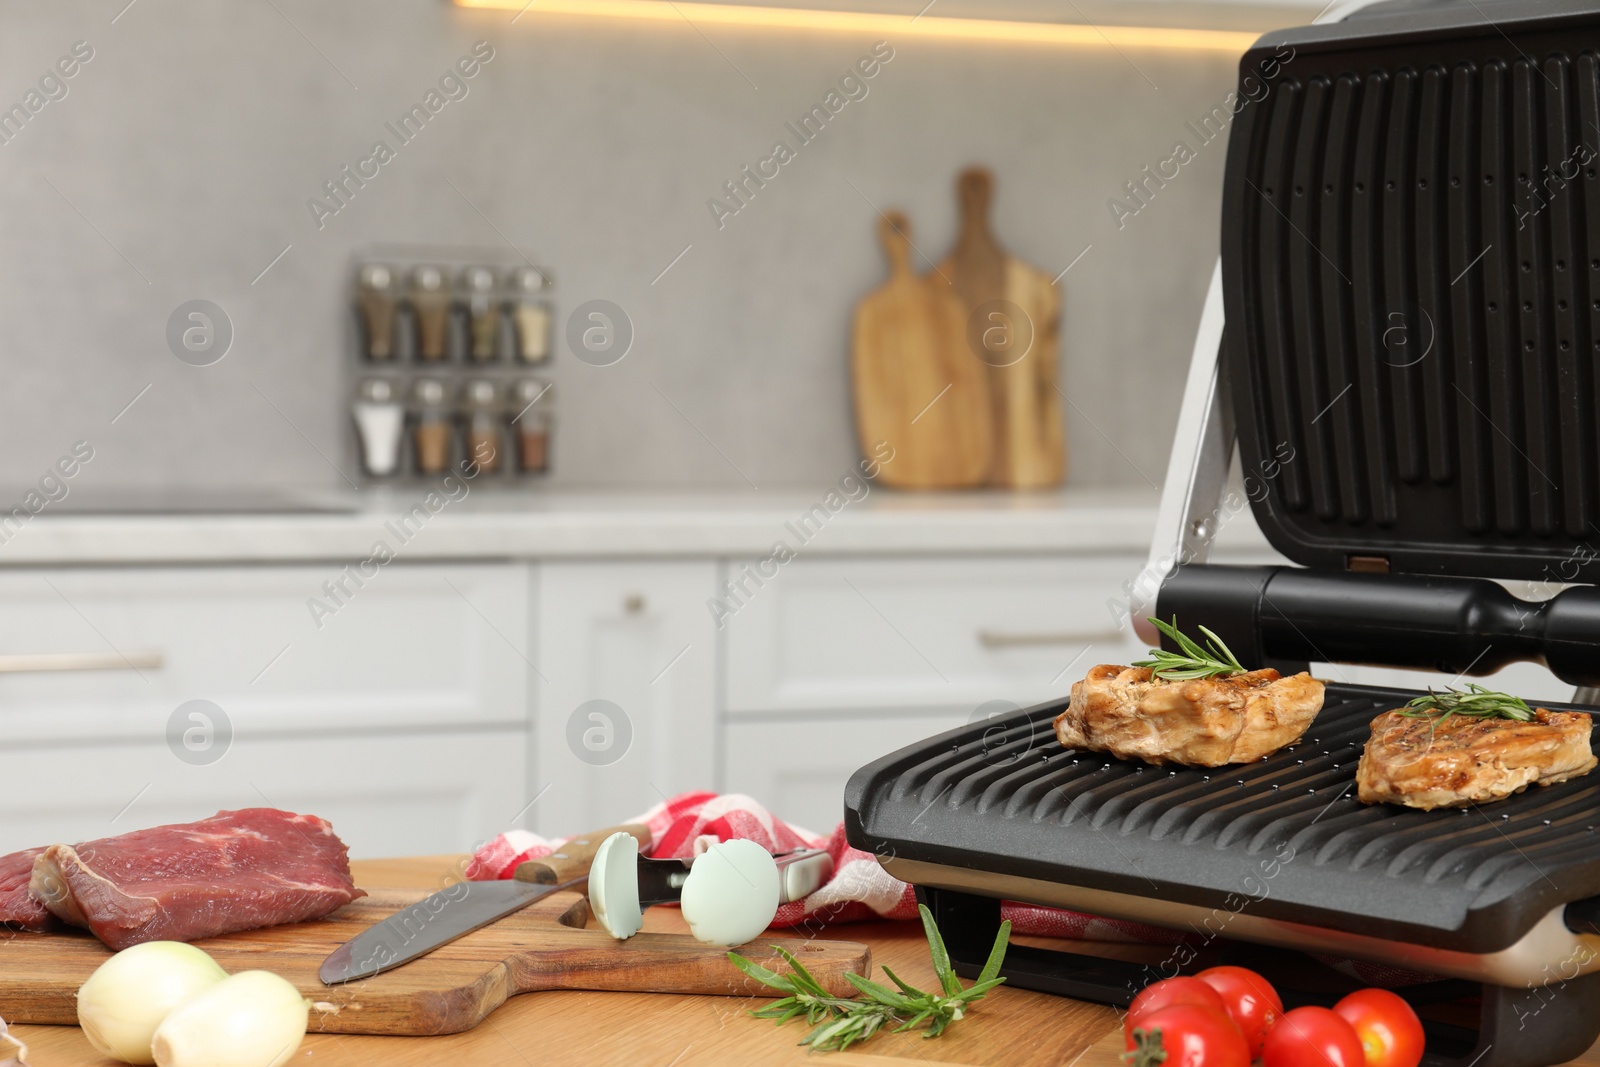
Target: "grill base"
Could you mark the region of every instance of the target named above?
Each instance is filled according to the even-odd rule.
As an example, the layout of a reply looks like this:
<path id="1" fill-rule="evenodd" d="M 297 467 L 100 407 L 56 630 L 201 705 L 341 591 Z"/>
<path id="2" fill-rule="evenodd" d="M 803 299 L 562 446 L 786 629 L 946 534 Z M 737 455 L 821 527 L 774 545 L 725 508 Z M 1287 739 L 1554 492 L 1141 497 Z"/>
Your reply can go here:
<path id="1" fill-rule="evenodd" d="M 1180 904 L 1147 896 L 1121 894 L 1055 882 L 1016 877 L 881 855 L 878 861 L 891 875 L 912 885 L 1020 901 L 1180 930 L 1194 930 L 1203 936 L 1316 953 L 1369 962 L 1471 983 L 1489 983 L 1514 989 L 1544 986 L 1560 979 L 1600 972 L 1600 956 L 1594 936 L 1580 933 L 1569 927 L 1567 908 L 1553 909 L 1518 941 L 1501 951 L 1478 954 L 1369 936 L 1352 929 L 1331 929 L 1257 916 L 1245 910 L 1231 911 Z"/>
<path id="2" fill-rule="evenodd" d="M 1589 1049 L 1600 1036 L 1600 973 L 1517 989 L 1453 979 L 1395 990 L 1423 1017 L 1427 1048 L 1421 1067 L 1541 1067 L 1568 1062 Z M 1298 952 L 1218 940 L 1201 963 L 1195 950 L 1178 946 L 1161 964 L 1145 964 L 1018 945 L 1010 947 L 1002 971 L 1009 985 L 1126 1008 L 1137 990 L 1156 980 L 1224 963 L 1248 966 L 1271 979 L 1289 1008 L 1312 1004 L 1330 1006 L 1362 983 L 1321 967 Z M 919 884 L 917 894 L 936 919 L 957 972 L 970 980 L 980 973 L 1001 923 L 1000 899 Z M 1474 1013 L 1475 1000 L 1476 1027 L 1461 1025 L 1463 1015 Z"/>

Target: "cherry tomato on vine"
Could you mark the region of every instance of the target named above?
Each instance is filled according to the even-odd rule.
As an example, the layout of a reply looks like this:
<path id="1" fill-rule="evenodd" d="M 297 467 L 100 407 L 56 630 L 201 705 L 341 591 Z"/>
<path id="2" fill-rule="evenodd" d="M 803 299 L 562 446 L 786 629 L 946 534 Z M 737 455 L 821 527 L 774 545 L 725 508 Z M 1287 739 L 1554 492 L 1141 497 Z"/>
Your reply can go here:
<path id="1" fill-rule="evenodd" d="M 1423 1029 L 1417 1014 L 1406 1001 L 1396 994 L 1385 989 L 1369 988 L 1350 994 L 1337 1003 L 1333 1010 L 1353 1026 L 1364 1052 L 1366 1067 L 1417 1067 L 1423 1055 L 1425 1042 Z"/>
<path id="2" fill-rule="evenodd" d="M 1250 1067 L 1251 1057 L 1243 1036 L 1225 1014 L 1193 1004 L 1174 1004 L 1146 1013 L 1137 1032 L 1129 1036 L 1127 1046 L 1130 1055 L 1123 1058 L 1132 1067 L 1237 1067 Z"/>
<path id="3" fill-rule="evenodd" d="M 1263 1050 L 1264 1067 L 1364 1067 L 1365 1057 L 1362 1043 L 1350 1023 L 1330 1009 L 1310 1006 L 1294 1009 L 1284 1014 L 1267 1034 Z"/>
<path id="4" fill-rule="evenodd" d="M 1238 966 L 1219 966 L 1199 972 L 1196 977 L 1210 985 L 1222 996 L 1228 1014 L 1243 1034 L 1253 1056 L 1260 1057 L 1266 1035 L 1283 1014 L 1283 1006 L 1279 995 L 1268 981 L 1256 972 Z"/>
<path id="5" fill-rule="evenodd" d="M 1206 982 L 1194 977 L 1176 977 L 1155 982 L 1145 988 L 1133 999 L 1125 1019 L 1124 1032 L 1130 1043 L 1133 1029 L 1145 1028 L 1144 1017 L 1166 1007 L 1178 1004 L 1191 1004 L 1210 1009 L 1223 1016 L 1228 1014 L 1226 1005 L 1220 994 Z"/>

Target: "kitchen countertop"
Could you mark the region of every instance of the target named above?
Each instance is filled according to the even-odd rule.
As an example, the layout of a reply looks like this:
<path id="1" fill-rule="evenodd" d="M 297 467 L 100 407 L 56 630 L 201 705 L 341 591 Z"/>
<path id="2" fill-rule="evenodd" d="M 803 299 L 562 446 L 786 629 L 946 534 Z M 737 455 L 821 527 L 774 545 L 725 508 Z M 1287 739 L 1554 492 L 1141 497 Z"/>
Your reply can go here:
<path id="1" fill-rule="evenodd" d="M 779 1030 L 772 1022 L 750 1018 L 742 1010 L 756 1002 L 722 997 L 552 991 L 514 997 L 471 1032 L 428 1039 L 311 1034 L 290 1062 L 332 1067 L 354 1067 L 380 1063 L 403 1067 L 434 1067 L 440 1063 L 525 1066 L 537 1063 L 652 1064 L 667 1067 L 731 1064 L 826 1064 L 832 1067 L 888 1067 L 913 1063 L 987 1065 L 1006 1063 L 1007 1067 L 1120 1067 L 1120 1023 L 1115 1009 L 1004 986 L 981 1002 L 943 1037 L 930 1041 L 915 1034 L 882 1034 L 853 1052 L 823 1056 L 807 1053 L 794 1045 L 804 1028 L 796 1021 Z M 920 927 L 913 923 L 871 923 L 828 928 L 818 936 L 868 942 L 876 971 L 886 963 L 908 981 L 928 989 L 935 982 Z M 112 1067 L 111 1062 L 93 1051 L 76 1027 L 18 1026 L 13 1031 L 30 1046 L 32 1067 Z M 431 857 L 426 859 L 355 861 L 351 867 L 358 883 L 433 887 L 458 868 L 461 857 Z M 647 913 L 645 929 L 681 933 L 687 928 L 675 908 L 653 908 Z M 1600 1065 L 1599 1044 L 1571 1067 Z M 1106 947 L 1108 952 L 1127 953 L 1129 946 Z"/>
<path id="2" fill-rule="evenodd" d="M 920 1063 L 998 1064 L 1034 1067 L 1065 1064 L 1118 1025 L 1114 1010 L 1019 990 L 1005 990 L 984 1000 L 968 1018 L 935 1042 L 916 1035 L 882 1035 L 846 1055 L 809 1055 L 794 1044 L 805 1030 L 796 1022 L 780 1031 L 773 1022 L 749 1018 L 743 1010 L 763 1002 L 729 997 L 553 991 L 515 996 L 471 1032 L 428 1039 L 311 1034 L 289 1063 L 344 1067 L 380 1063 L 402 1067 L 439 1065 L 628 1064 L 680 1067 L 733 1064 L 825 1064 L 834 1067 Z M 911 983 L 935 983 L 920 925 L 912 923 L 874 923 L 829 928 L 819 936 L 870 942 L 876 969 L 887 963 Z M 76 1027 L 17 1026 L 13 1032 L 30 1046 L 31 1067 L 114 1067 L 94 1051 Z M 458 871 L 462 857 L 431 857 L 424 859 L 351 862 L 357 884 L 434 888 Z M 678 910 L 654 907 L 646 914 L 646 930 L 687 932 Z"/>
<path id="3" fill-rule="evenodd" d="M 1154 491 L 1073 489 L 1036 493 L 903 493 L 875 487 L 861 499 L 827 510 L 828 486 L 705 493 L 648 491 L 516 492 L 457 484 L 455 500 L 439 491 L 429 506 L 426 487 L 320 498 L 295 511 L 177 512 L 138 513 L 73 510 L 81 504 L 74 497 L 23 522 L 0 525 L 0 565 L 246 562 L 283 562 L 364 558 L 379 538 L 403 545 L 410 560 L 627 557 L 646 558 L 767 555 L 779 539 L 815 555 L 974 553 L 1146 552 L 1158 499 Z M 820 506 L 802 542 L 798 519 Z M 396 523 L 406 514 L 413 515 L 402 539 Z"/>

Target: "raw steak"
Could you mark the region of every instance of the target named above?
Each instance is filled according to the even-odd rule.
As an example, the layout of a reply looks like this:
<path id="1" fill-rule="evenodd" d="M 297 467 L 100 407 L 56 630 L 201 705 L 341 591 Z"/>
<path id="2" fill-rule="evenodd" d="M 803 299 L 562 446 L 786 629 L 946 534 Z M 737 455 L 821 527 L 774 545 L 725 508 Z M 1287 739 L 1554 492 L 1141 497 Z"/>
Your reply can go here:
<path id="1" fill-rule="evenodd" d="M 58 925 L 54 916 L 29 894 L 29 883 L 35 857 L 42 853 L 44 849 L 31 849 L 0 857 L 0 926 L 12 926 L 28 931 L 43 931 Z"/>
<path id="2" fill-rule="evenodd" d="M 51 845 L 35 861 L 30 887 L 33 896 L 66 922 L 87 928 L 114 950 L 153 940 L 189 941 L 219 934 L 318 918 L 365 894 L 354 886 L 349 871 L 346 847 L 322 818 L 263 808 L 227 812 L 193 823 L 157 827 L 75 846 Z"/>

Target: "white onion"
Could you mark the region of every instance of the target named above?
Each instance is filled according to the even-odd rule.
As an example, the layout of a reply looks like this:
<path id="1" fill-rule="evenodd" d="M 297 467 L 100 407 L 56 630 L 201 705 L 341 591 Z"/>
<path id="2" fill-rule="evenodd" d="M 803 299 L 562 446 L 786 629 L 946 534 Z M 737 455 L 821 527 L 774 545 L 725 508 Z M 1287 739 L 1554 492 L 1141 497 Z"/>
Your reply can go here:
<path id="1" fill-rule="evenodd" d="M 156 1030 L 150 1047 L 158 1067 L 280 1067 L 292 1057 L 304 1038 L 308 1024 L 309 1002 L 286 980 L 269 971 L 242 971 L 207 989 L 175 1008 Z"/>
<path id="2" fill-rule="evenodd" d="M 0 1054 L 11 1053 L 6 1059 L 0 1062 L 0 1067 L 27 1067 L 28 1047 L 19 1039 L 10 1034 L 3 1018 L 0 1018 Z"/>
<path id="3" fill-rule="evenodd" d="M 153 1034 L 172 1008 L 224 980 L 228 975 L 209 955 L 194 946 L 174 941 L 154 941 L 124 949 L 103 963 L 77 991 L 78 1022 L 95 1050 L 127 1063 L 146 1065 L 155 1063 L 150 1047 Z"/>

